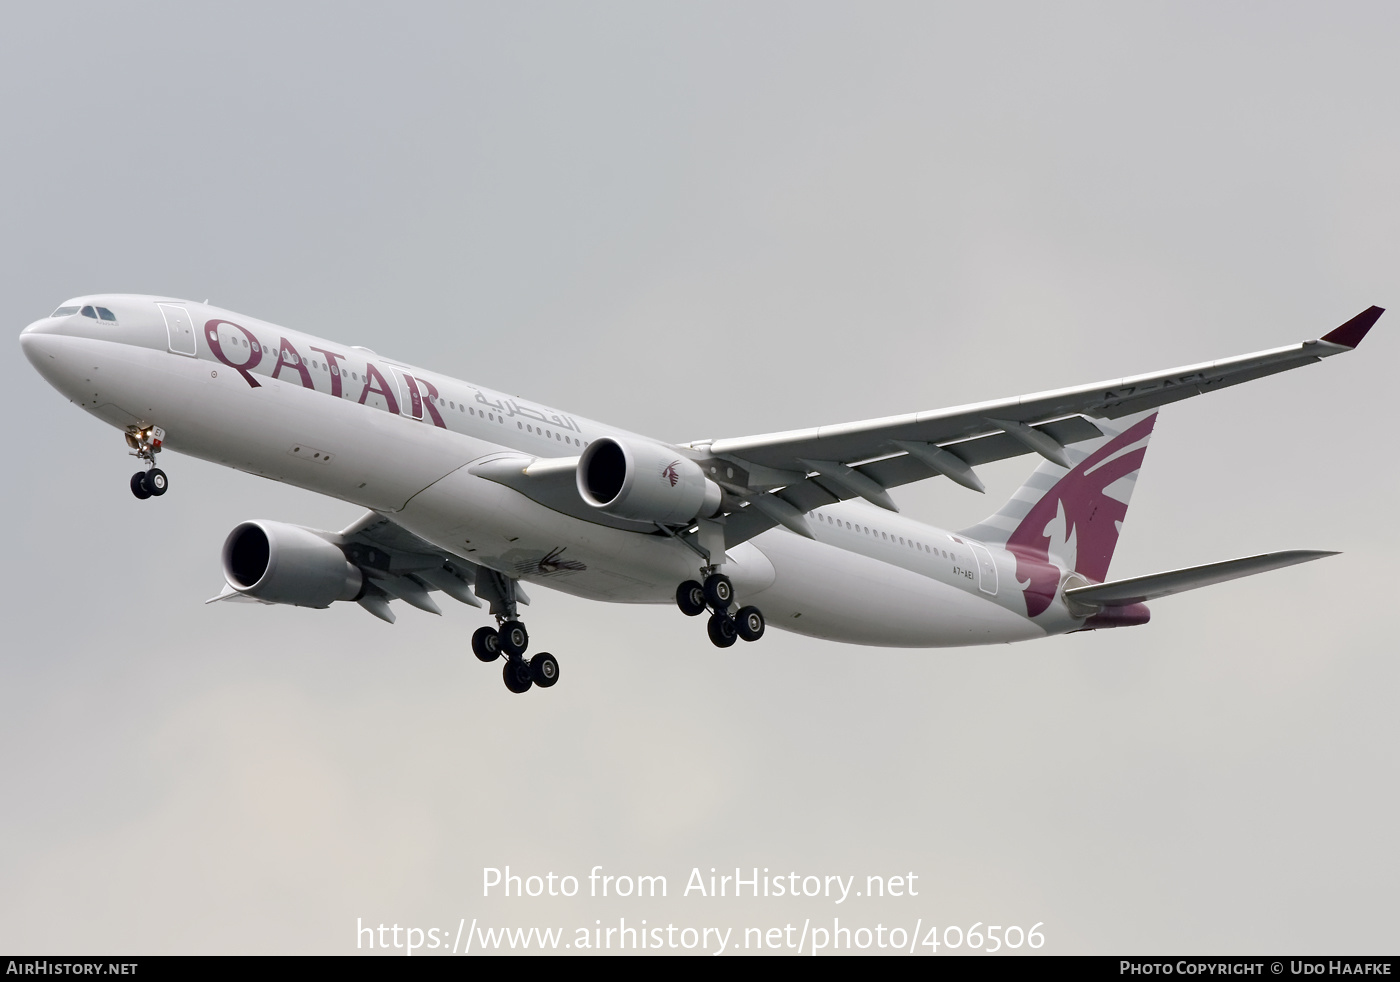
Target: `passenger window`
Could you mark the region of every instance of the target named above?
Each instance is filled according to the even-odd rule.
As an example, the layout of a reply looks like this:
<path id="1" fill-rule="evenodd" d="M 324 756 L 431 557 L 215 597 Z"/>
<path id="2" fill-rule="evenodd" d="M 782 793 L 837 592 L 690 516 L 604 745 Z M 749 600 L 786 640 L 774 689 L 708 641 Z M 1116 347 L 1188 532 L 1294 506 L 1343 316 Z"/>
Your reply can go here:
<path id="1" fill-rule="evenodd" d="M 97 312 L 101 320 L 116 323 L 116 316 L 108 309 L 103 307 L 97 307 Z"/>
<path id="2" fill-rule="evenodd" d="M 97 313 L 92 305 L 82 307 L 81 312 L 82 316 L 97 319 Z"/>

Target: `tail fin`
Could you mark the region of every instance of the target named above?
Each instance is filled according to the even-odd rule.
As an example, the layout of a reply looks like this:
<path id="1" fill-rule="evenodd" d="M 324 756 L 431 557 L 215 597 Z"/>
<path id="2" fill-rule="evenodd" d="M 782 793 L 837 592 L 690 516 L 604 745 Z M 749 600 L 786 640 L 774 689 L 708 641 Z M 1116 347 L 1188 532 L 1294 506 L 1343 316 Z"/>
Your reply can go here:
<path id="1" fill-rule="evenodd" d="M 1077 572 L 1094 584 L 1104 581 L 1157 416 L 1153 411 L 1097 422 L 1105 435 L 1066 448 L 1071 470 L 1048 461 L 1041 464 L 1022 487 L 996 513 L 962 533 L 972 538 L 1004 547 L 1018 557 L 1017 579 L 1023 581 L 1030 616 L 1036 616 L 1048 606 L 1059 584 L 1059 570 Z"/>

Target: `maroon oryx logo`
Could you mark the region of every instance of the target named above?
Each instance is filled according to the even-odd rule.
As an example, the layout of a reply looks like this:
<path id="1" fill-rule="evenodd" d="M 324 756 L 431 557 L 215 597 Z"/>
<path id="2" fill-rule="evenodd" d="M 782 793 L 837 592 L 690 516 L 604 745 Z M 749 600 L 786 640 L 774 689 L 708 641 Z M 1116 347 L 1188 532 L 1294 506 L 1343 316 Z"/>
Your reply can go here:
<path id="1" fill-rule="evenodd" d="M 678 459 L 668 465 L 663 471 L 661 476 L 668 481 L 672 487 L 676 486 L 679 480 L 679 475 L 677 468 L 680 463 Z"/>

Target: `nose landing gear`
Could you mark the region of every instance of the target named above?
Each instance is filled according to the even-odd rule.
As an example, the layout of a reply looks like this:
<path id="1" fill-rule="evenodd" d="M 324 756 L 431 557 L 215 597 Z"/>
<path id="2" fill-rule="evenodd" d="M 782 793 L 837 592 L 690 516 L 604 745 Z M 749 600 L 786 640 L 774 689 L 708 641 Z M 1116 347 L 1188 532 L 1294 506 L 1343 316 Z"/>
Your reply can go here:
<path id="1" fill-rule="evenodd" d="M 148 427 L 139 429 L 132 427 L 126 432 L 126 442 L 132 449 L 131 455 L 149 464 L 149 470 L 135 472 L 130 481 L 130 487 L 134 496 L 143 500 L 150 497 L 164 495 L 168 489 L 168 478 L 164 471 L 154 465 L 156 453 L 160 452 L 165 432 L 161 427 Z"/>
<path id="2" fill-rule="evenodd" d="M 729 611 L 733 603 L 733 586 L 729 578 L 711 567 L 702 568 L 703 583 L 691 580 L 683 582 L 677 589 L 676 602 L 681 611 L 688 616 L 697 616 L 709 610 L 713 612 L 707 622 L 707 633 L 716 647 L 727 648 L 740 639 L 750 642 L 757 640 L 763 635 L 766 623 L 760 610 L 754 606 L 741 607 L 732 617 Z"/>

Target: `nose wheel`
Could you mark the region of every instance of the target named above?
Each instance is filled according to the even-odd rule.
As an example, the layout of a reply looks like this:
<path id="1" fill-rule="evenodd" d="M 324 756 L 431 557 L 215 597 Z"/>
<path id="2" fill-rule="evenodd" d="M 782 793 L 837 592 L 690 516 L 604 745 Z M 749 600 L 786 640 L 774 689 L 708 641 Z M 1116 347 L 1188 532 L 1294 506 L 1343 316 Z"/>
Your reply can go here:
<path id="1" fill-rule="evenodd" d="M 756 606 L 744 606 L 731 616 L 734 593 L 732 583 L 728 577 L 712 570 L 701 571 L 707 574 L 702 582 L 690 580 L 684 582 L 677 588 L 676 601 L 681 611 L 688 616 L 697 616 L 710 610 L 711 614 L 707 622 L 707 632 L 710 639 L 717 647 L 726 648 L 732 646 L 736 640 L 756 641 L 763 635 L 766 623 L 761 611 Z"/>
<path id="2" fill-rule="evenodd" d="M 143 499 L 164 494 L 168 488 L 168 478 L 164 471 L 158 468 L 143 472 L 138 472 L 132 476 L 130 484 L 133 494 L 139 499 Z"/>
<path id="3" fill-rule="evenodd" d="M 156 467 L 150 470 L 133 474 L 129 484 L 135 497 L 143 500 L 150 497 L 163 495 L 168 488 L 168 478 L 164 471 Z"/>
<path id="4" fill-rule="evenodd" d="M 130 487 L 133 495 L 139 499 L 144 499 L 165 494 L 168 489 L 169 481 L 164 471 L 154 466 L 155 454 L 160 452 L 165 432 L 161 427 L 148 427 L 140 429 L 130 429 L 126 434 L 127 445 L 132 448 L 131 455 L 149 464 L 149 469 L 135 473 L 130 480 Z"/>

